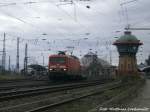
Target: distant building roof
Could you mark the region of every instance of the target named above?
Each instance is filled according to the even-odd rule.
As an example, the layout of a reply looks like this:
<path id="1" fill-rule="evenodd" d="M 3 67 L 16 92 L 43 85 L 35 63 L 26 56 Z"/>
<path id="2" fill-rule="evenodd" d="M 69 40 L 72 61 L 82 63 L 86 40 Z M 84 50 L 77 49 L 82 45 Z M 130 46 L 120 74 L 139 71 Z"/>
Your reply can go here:
<path id="1" fill-rule="evenodd" d="M 98 58 L 98 60 L 101 64 L 103 67 L 110 67 L 111 65 L 106 61 L 100 58 Z"/>
<path id="2" fill-rule="evenodd" d="M 85 57 L 94 56 L 98 56 L 96 54 L 92 52 L 88 52 L 88 53 L 83 56 Z"/>
<path id="3" fill-rule="evenodd" d="M 147 72 L 145 71 L 150 72 L 150 66 L 145 66 L 147 67 L 144 67 L 140 70 L 143 72 Z"/>
<path id="4" fill-rule="evenodd" d="M 100 58 L 98 58 L 97 54 L 96 54 L 92 52 L 88 52 L 86 55 L 85 54 L 81 60 L 81 63 L 86 66 L 87 66 L 91 65 L 89 64 L 92 63 L 94 59 L 96 59 L 98 63 L 99 63 L 104 67 L 110 67 L 111 65 L 106 61 Z M 95 57 L 97 58 L 93 58 L 94 57 Z"/>
<path id="5" fill-rule="evenodd" d="M 42 71 L 47 69 L 43 66 L 36 64 L 32 64 L 27 66 L 38 71 Z"/>

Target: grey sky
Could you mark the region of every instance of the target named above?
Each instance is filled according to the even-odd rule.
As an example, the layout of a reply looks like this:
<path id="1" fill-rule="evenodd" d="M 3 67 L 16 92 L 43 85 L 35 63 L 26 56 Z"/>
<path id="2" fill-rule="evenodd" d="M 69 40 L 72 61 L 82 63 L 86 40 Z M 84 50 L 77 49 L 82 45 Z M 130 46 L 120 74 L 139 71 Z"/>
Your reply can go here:
<path id="1" fill-rule="evenodd" d="M 74 46 L 74 54 L 81 57 L 90 50 L 91 48 L 93 52 L 97 51 L 99 56 L 100 57 L 108 61 L 109 61 L 109 50 L 111 47 L 112 53 L 113 64 L 118 64 L 118 55 L 114 46 L 110 46 L 115 39 L 114 37 L 122 35 L 124 28 L 127 24 L 126 18 L 125 7 L 127 8 L 128 18 L 128 23 L 131 24 L 131 27 L 150 27 L 150 16 L 149 12 L 150 8 L 150 0 L 138 0 L 122 6 L 119 4 L 133 0 L 93 0 L 84 2 L 82 1 L 74 0 L 75 5 L 72 4 L 60 5 L 64 2 L 58 2 L 61 0 L 0 0 L 0 25 L 1 23 L 0 32 L 0 36 L 1 40 L 3 39 L 3 33 L 6 32 L 6 38 L 7 60 L 9 54 L 12 59 L 12 64 L 16 64 L 16 38 L 20 36 L 20 62 L 21 66 L 23 65 L 24 49 L 25 43 L 28 43 L 29 49 L 29 54 L 31 62 L 35 64 L 36 60 L 39 64 L 42 64 L 42 54 L 45 58 L 45 65 L 47 64 L 47 60 L 49 55 L 59 50 L 66 50 L 68 46 Z M 149 48 L 150 41 L 149 37 L 150 35 L 150 31 L 133 31 L 133 34 L 137 36 L 144 44 L 140 51 L 137 55 L 139 63 L 145 60 L 150 52 Z M 2 49 L 2 41 L 0 42 L 0 49 Z M 87 8 L 88 5 L 91 8 Z M 116 31 L 122 31 L 117 33 Z"/>

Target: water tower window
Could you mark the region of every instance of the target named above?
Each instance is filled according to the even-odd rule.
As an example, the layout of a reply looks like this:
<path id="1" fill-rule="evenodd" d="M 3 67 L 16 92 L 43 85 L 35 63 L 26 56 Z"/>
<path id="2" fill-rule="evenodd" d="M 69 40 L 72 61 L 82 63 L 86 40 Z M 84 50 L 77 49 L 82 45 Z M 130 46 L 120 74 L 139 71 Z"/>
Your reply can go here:
<path id="1" fill-rule="evenodd" d="M 131 67 L 129 63 L 128 65 L 128 69 L 131 69 Z"/>
<path id="2" fill-rule="evenodd" d="M 121 64 L 121 69 L 123 69 L 123 64 Z"/>

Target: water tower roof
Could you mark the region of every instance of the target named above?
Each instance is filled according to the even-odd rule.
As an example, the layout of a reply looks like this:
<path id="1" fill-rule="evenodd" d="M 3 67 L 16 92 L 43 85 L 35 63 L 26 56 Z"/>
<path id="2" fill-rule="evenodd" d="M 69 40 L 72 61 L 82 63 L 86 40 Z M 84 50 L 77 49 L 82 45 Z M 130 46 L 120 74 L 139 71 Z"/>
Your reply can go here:
<path id="1" fill-rule="evenodd" d="M 138 38 L 137 40 L 136 36 L 132 35 L 130 31 L 126 31 L 124 35 L 120 37 L 117 41 L 124 42 L 138 42 Z"/>
<path id="2" fill-rule="evenodd" d="M 115 40 L 117 41 L 113 43 L 116 44 L 141 44 L 139 45 L 143 44 L 139 42 L 141 41 L 137 39 L 136 36 L 132 35 L 130 31 L 125 31 L 124 34 L 125 35 L 123 35 L 117 40 Z"/>

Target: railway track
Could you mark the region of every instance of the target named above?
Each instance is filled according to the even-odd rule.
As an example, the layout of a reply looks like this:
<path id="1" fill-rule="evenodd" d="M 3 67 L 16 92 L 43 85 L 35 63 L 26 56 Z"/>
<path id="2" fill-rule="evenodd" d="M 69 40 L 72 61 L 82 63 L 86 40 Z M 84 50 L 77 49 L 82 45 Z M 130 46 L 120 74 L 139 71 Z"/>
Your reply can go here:
<path id="1" fill-rule="evenodd" d="M 52 82 L 48 80 L 17 80 L 17 82 L 13 81 L 12 82 L 11 80 L 7 82 L 3 81 L 0 83 L 0 93 L 6 91 L 4 92 L 8 91 L 9 92 L 14 90 L 14 91 L 22 89 L 34 88 L 41 87 L 46 87 L 54 85 L 67 84 L 72 82 Z"/>
<path id="2" fill-rule="evenodd" d="M 8 80 L 10 81 L 0 81 L 0 91 L 9 90 L 17 88 L 29 87 L 36 86 L 48 85 L 50 82 L 49 81 L 39 80 L 18 80 L 16 81 L 12 80 Z"/>
<path id="3" fill-rule="evenodd" d="M 101 107 L 105 107 L 105 109 L 108 109 L 106 111 L 111 111 L 111 109 L 109 110 L 109 107 L 115 107 L 117 104 L 118 107 L 122 107 L 123 104 L 125 107 L 124 102 L 125 104 L 124 100 L 128 99 L 132 98 L 131 99 L 137 95 L 137 91 L 138 92 L 140 87 L 142 87 L 145 82 L 144 80 L 138 80 L 140 81 L 133 84 L 129 86 L 131 87 L 119 93 L 113 97 L 99 105 L 92 109 L 87 112 L 97 112 L 101 111 L 99 110 Z"/>
<path id="4" fill-rule="evenodd" d="M 0 81 L 0 92 L 3 91 L 11 90 L 15 89 L 16 91 L 16 89 L 25 88 L 29 88 L 43 86 L 49 86 L 54 85 L 65 84 L 74 83 L 78 83 L 82 81 L 80 81 L 76 82 L 78 81 L 66 82 L 61 81 L 63 82 L 59 81 L 61 82 L 52 82 L 48 80 L 30 80 L 24 79 L 26 80 L 12 80 Z M 86 82 L 88 81 L 83 81 Z"/>
<path id="5" fill-rule="evenodd" d="M 62 105 L 70 102 L 73 101 L 86 97 L 90 96 L 95 94 L 102 93 L 107 90 L 117 88 L 121 86 L 120 83 L 121 82 L 116 82 L 105 84 L 98 85 L 101 84 L 97 82 L 93 83 L 95 82 L 87 83 L 67 85 L 51 87 L 51 90 L 50 87 L 48 91 L 44 90 L 43 93 L 46 93 L 58 92 L 59 91 L 67 90 L 79 88 L 90 86 L 98 86 L 97 89 L 92 89 L 92 88 L 85 91 L 86 90 L 82 91 L 83 90 L 79 91 L 73 92 L 57 96 L 53 98 L 43 99 L 44 100 L 34 101 L 29 103 L 21 104 L 13 106 L 2 108 L 0 110 L 2 112 L 13 112 L 11 111 L 20 112 L 36 112 L 43 111 L 47 109 L 52 108 L 56 106 Z M 42 93 L 41 91 L 37 92 L 37 90 L 35 94 L 35 92 L 30 94 L 26 94 L 25 96 L 30 96 L 31 94 L 35 95 L 40 94 Z M 6 97 L 9 99 L 11 97 Z M 22 97 L 24 96 L 23 94 Z M 14 97 L 16 97 L 15 95 Z"/>
<path id="6" fill-rule="evenodd" d="M 16 90 L 14 91 L 0 92 L 0 101 L 9 100 L 18 98 L 32 96 L 37 95 L 50 93 L 54 92 L 61 91 L 69 89 L 72 89 L 84 87 L 91 86 L 99 84 L 103 84 L 105 82 L 93 81 L 95 82 L 91 81 L 93 82 L 87 82 L 89 83 L 85 82 L 78 83 L 66 84 L 60 84 L 56 85 L 56 84 L 49 86 L 43 86 L 43 87 L 41 86 L 37 88 L 30 88 L 16 91 Z"/>
<path id="7" fill-rule="evenodd" d="M 95 90 L 97 91 L 89 91 L 88 93 L 84 94 L 85 93 L 78 95 L 78 94 L 73 97 L 72 96 L 71 94 L 69 97 L 69 95 L 65 97 L 66 96 L 62 96 L 65 98 L 62 100 L 60 100 L 54 103 L 46 105 L 39 107 L 26 111 L 27 112 L 40 112 L 53 108 L 57 106 L 60 106 L 71 102 L 74 101 L 84 98 L 90 96 L 97 94 L 100 94 L 107 90 L 116 89 L 117 88 L 121 86 L 122 85 L 114 84 L 113 86 L 111 85 L 104 86 L 97 89 L 101 89 L 99 91 Z M 107 86 L 107 89 L 106 88 Z"/>
<path id="8" fill-rule="evenodd" d="M 48 81 L 46 80 L 40 80 L 28 79 L 15 79 L 17 80 L 13 79 L 15 80 L 0 80 L 0 84 L 2 84 L 15 83 L 26 82 L 33 81 L 31 82 L 36 81 L 34 82 L 39 81 Z"/>

